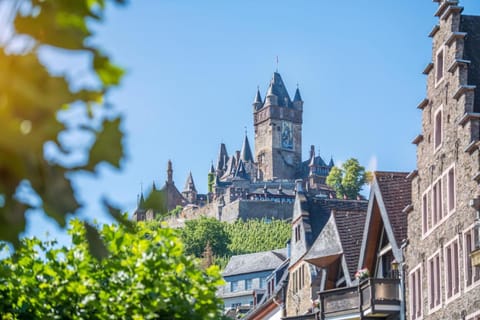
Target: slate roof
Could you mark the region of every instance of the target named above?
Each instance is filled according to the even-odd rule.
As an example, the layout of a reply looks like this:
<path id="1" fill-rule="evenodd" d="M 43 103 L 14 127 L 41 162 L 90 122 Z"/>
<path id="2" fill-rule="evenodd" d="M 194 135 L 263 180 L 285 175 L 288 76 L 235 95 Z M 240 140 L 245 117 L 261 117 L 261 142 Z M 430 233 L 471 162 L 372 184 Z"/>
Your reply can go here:
<path id="1" fill-rule="evenodd" d="M 228 160 L 228 155 L 225 144 L 221 142 L 220 147 L 218 157 L 216 165 L 216 169 L 219 170 L 224 170 L 225 166 L 226 168 L 226 163 Z"/>
<path id="2" fill-rule="evenodd" d="M 403 239 L 406 239 L 407 235 L 407 215 L 401 211 L 411 203 L 411 180 L 406 178 L 409 173 L 403 172 L 391 172 L 375 171 L 374 175 L 381 193 L 382 197 L 397 244 L 400 245 Z"/>
<path id="3" fill-rule="evenodd" d="M 366 212 L 367 210 L 368 202 L 364 200 L 354 200 L 332 199 L 326 199 L 328 198 L 320 199 L 311 197 L 307 197 L 307 201 L 301 203 L 302 209 L 309 212 L 309 223 L 311 227 L 311 232 L 307 236 L 307 246 L 310 248 L 320 233 L 327 222 L 332 212 Z"/>
<path id="4" fill-rule="evenodd" d="M 184 191 L 196 191 L 195 182 L 194 184 L 192 173 L 190 172 L 188 176 L 184 187 Z"/>
<path id="5" fill-rule="evenodd" d="M 468 68 L 468 85 L 476 85 L 477 87 L 474 91 L 475 100 L 474 103 L 474 112 L 480 112 L 480 55 L 478 54 L 480 51 L 480 16 L 461 15 L 460 31 L 468 33 L 463 44 L 465 44 L 464 51 L 464 59 L 472 61 Z"/>
<path id="6" fill-rule="evenodd" d="M 249 142 L 247 135 L 245 135 L 241 151 L 241 155 L 240 158 L 245 162 L 249 162 L 247 161 L 253 162 L 253 157 Z"/>
<path id="7" fill-rule="evenodd" d="M 355 274 L 358 262 L 366 217 L 367 208 L 365 206 L 365 211 L 355 212 L 335 212 L 334 215 L 344 255 L 350 275 L 351 279 L 353 279 Z"/>
<path id="8" fill-rule="evenodd" d="M 294 98 L 293 102 L 302 101 L 302 98 L 301 97 L 299 88 L 297 87 Z"/>
<path id="9" fill-rule="evenodd" d="M 263 271 L 274 270 L 283 263 L 286 259 L 287 253 L 285 247 L 284 249 L 280 249 L 255 253 L 240 255 L 233 256 L 229 261 L 223 273 L 222 272 L 223 277 L 259 272 Z"/>
<path id="10" fill-rule="evenodd" d="M 267 96 L 271 95 L 272 94 L 276 96 L 277 96 L 277 98 L 278 106 L 289 107 L 293 107 L 292 102 L 290 98 L 280 74 L 278 72 L 274 72 L 273 76 L 268 89 L 267 92 Z"/>
<path id="11" fill-rule="evenodd" d="M 304 258 L 306 260 L 312 260 L 321 257 L 333 256 L 343 254 L 346 261 L 349 274 L 353 278 L 357 267 L 363 233 L 366 217 L 367 206 L 361 205 L 358 211 L 349 211 L 333 210 L 332 215 L 328 222 L 322 229 L 309 251 Z"/>

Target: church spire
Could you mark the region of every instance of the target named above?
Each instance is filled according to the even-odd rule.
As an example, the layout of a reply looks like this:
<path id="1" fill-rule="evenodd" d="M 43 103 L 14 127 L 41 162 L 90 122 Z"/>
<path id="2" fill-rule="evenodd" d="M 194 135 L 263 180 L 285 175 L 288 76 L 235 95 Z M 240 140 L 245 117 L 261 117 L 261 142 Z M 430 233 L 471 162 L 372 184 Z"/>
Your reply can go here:
<path id="1" fill-rule="evenodd" d="M 173 173 L 172 164 L 171 160 L 168 160 L 167 169 L 167 183 L 169 184 L 173 184 Z"/>

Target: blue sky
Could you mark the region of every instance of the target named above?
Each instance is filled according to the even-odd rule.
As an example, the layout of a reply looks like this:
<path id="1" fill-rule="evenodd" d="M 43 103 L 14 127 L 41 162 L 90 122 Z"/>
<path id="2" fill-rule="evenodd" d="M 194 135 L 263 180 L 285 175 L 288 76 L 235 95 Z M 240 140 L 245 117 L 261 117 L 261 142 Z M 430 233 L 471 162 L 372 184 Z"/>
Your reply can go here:
<path id="1" fill-rule="evenodd" d="M 305 158 L 312 143 L 325 159 L 332 157 L 338 162 L 354 156 L 369 169 L 408 171 L 415 169 L 416 151 L 411 142 L 420 131 L 420 111 L 415 108 L 425 95 L 425 77 L 421 72 L 431 58 L 431 40 L 427 35 L 438 20 L 433 15 L 437 5 L 430 0 L 371 0 L 367 1 L 349 0 L 324 1 L 314 0 L 279 1 L 270 0 L 214 1 L 177 0 L 147 1 L 136 0 L 125 7 L 108 9 L 105 25 L 100 26 L 94 41 L 101 44 L 127 72 L 124 82 L 109 98 L 124 116 L 126 158 L 121 172 L 103 166 L 97 178 L 85 175 L 75 176 L 75 185 L 78 196 L 88 205 L 78 214 L 89 219 L 108 220 L 99 205 L 101 196 L 107 196 L 126 211 L 133 212 L 142 183 L 145 191 L 154 182 L 161 187 L 166 179 L 166 165 L 169 158 L 173 161 L 175 183 L 181 191 L 190 170 L 200 193 L 206 191 L 206 178 L 211 162 L 215 160 L 220 142 L 226 143 L 229 154 L 241 148 L 245 127 L 253 147 L 252 102 L 258 85 L 263 97 L 279 58 L 278 68 L 292 97 L 298 82 L 304 102 L 303 153 Z M 61 237 L 55 225 L 39 213 L 31 213 L 27 234 L 43 236 L 47 231 Z M 461 0 L 465 14 L 480 14 L 480 2 L 476 0 Z"/>

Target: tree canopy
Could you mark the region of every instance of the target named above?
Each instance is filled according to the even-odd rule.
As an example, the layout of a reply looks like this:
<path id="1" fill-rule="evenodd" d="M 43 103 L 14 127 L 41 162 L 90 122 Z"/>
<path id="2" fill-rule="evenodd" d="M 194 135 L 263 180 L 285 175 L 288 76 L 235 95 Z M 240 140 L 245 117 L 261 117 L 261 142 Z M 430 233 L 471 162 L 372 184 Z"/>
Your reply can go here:
<path id="1" fill-rule="evenodd" d="M 120 168 L 123 151 L 122 144 L 121 117 L 116 115 L 108 101 L 108 92 L 120 84 L 124 71 L 112 62 L 109 56 L 92 39 L 95 25 L 102 22 L 107 2 L 121 4 L 125 0 L 7 0 L 0 3 L 3 13 L 7 12 L 7 19 L 0 20 L 0 126 L 2 130 L 0 137 L 0 239 L 19 244 L 18 235 L 25 229 L 25 212 L 32 208 L 42 210 L 62 227 L 66 225 L 66 214 L 75 212 L 82 205 L 75 195 L 71 181 L 72 173 L 83 171 L 95 174 L 99 163 L 107 163 L 116 168 Z M 93 84 L 79 85 L 67 70 L 53 72 L 42 62 L 41 53 L 52 53 L 69 57 L 85 57 L 86 70 L 96 79 Z M 73 134 L 86 136 L 89 143 L 76 145 L 68 144 L 59 136 Z M 68 114 L 72 105 L 82 113 L 82 121 L 68 122 L 61 114 Z M 107 116 L 103 116 L 96 112 L 101 106 L 109 106 Z M 78 161 L 71 161 L 79 152 L 86 156 Z M 91 229 L 89 240 L 97 237 L 95 229 Z M 111 210 L 117 217 L 119 212 Z"/>
<path id="2" fill-rule="evenodd" d="M 337 198 L 342 198 L 355 199 L 359 194 L 362 188 L 369 180 L 369 173 L 365 171 L 364 167 L 360 165 L 358 160 L 354 158 L 350 158 L 342 164 L 340 168 L 335 166 L 331 170 L 325 182 L 336 191 Z"/>
<path id="3" fill-rule="evenodd" d="M 4 319 L 221 319 L 221 302 L 215 295 L 217 286 L 223 284 L 218 269 L 215 265 L 202 271 L 198 259 L 185 254 L 181 243 L 175 230 L 164 228 L 151 229 L 141 223 L 133 227 L 135 232 L 126 232 L 125 227 L 117 225 L 104 226 L 100 233 L 109 251 L 109 257 L 100 261 L 92 257 L 86 239 L 87 230 L 79 220 L 72 220 L 70 232 L 73 244 L 71 248 L 63 247 L 59 248 L 55 242 L 42 242 L 37 239 L 23 239 L 21 245 L 11 257 L 0 261 L 0 313 Z"/>

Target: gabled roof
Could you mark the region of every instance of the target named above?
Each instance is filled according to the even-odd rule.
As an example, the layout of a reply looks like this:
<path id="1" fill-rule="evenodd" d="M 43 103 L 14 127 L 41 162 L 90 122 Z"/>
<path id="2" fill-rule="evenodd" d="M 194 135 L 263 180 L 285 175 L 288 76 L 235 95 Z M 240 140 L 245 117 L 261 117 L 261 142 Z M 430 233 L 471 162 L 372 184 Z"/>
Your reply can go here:
<path id="1" fill-rule="evenodd" d="M 400 248 L 402 242 L 407 236 L 407 213 L 402 211 L 411 201 L 411 180 L 406 177 L 410 174 L 406 172 L 386 172 L 376 171 L 373 174 L 369 203 L 363 236 L 361 249 L 358 266 L 360 268 L 372 263 L 377 250 L 379 238 L 383 228 L 392 247 L 394 256 L 397 261 L 402 261 L 402 256 Z"/>
<path id="2" fill-rule="evenodd" d="M 276 249 L 278 250 L 267 251 L 255 253 L 240 255 L 233 256 L 229 261 L 222 275 L 225 277 L 258 272 L 273 270 L 282 264 L 286 259 L 286 249 Z"/>
<path id="3" fill-rule="evenodd" d="M 366 215 L 366 205 L 362 211 L 340 211 L 334 210 L 329 220 L 322 230 L 307 254 L 305 255 L 304 260 L 309 261 L 316 265 L 321 264 L 326 267 L 337 260 L 343 254 L 346 264 L 348 270 L 344 270 L 344 274 L 349 274 L 352 279 L 357 269 L 357 267 L 365 221 Z"/>
<path id="4" fill-rule="evenodd" d="M 364 200 L 349 200 L 322 198 L 319 198 L 308 196 L 302 192 L 298 192 L 296 198 L 294 208 L 293 221 L 294 225 L 298 221 L 302 224 L 305 231 L 305 239 L 302 241 L 303 245 L 296 247 L 292 245 L 291 265 L 294 264 L 308 252 L 329 220 L 332 213 L 351 212 L 366 212 L 368 202 Z"/>
<path id="5" fill-rule="evenodd" d="M 400 245 L 402 240 L 407 238 L 407 223 L 406 214 L 401 211 L 411 202 L 411 181 L 406 179 L 408 173 L 402 172 L 382 172 L 378 171 L 374 173 L 375 181 L 378 185 L 385 207 L 397 244 Z"/>

